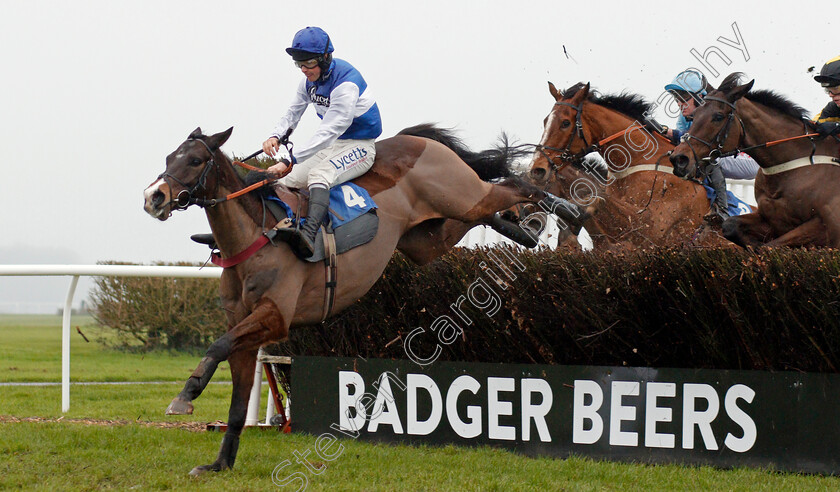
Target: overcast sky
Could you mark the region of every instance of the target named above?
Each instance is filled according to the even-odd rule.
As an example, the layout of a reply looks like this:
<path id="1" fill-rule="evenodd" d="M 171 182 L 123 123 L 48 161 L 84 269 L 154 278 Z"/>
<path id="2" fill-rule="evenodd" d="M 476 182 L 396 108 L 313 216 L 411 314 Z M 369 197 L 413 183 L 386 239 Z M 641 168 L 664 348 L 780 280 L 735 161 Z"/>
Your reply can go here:
<path id="1" fill-rule="evenodd" d="M 603 92 L 635 91 L 654 101 L 675 74 L 688 67 L 700 68 L 714 84 L 733 71 L 743 71 L 756 80 L 755 88 L 774 88 L 815 113 L 829 100 L 806 71 L 840 53 L 833 10 L 787 2 L 680 2 L 442 1 L 409 2 L 391 1 L 252 2 L 212 1 L 0 1 L 0 140 L 5 161 L 0 186 L 0 264 L 56 263 L 91 264 L 104 259 L 134 262 L 206 260 L 209 251 L 187 239 L 192 233 L 209 231 L 203 211 L 197 208 L 176 214 L 163 224 L 142 211 L 142 191 L 164 168 L 164 158 L 198 125 L 208 134 L 234 126 L 233 136 L 222 149 L 240 157 L 258 149 L 284 111 L 302 75 L 283 51 L 299 28 L 318 25 L 330 34 L 338 56 L 360 69 L 378 101 L 384 124 L 383 138 L 422 121 L 454 127 L 476 150 L 492 144 L 502 129 L 522 142 L 539 142 L 543 119 L 553 105 L 546 81 L 563 88 L 585 80 Z M 0 276 L 0 312 L 11 302 L 62 302 L 69 279 L 36 282 Z M 309 110 L 292 139 L 303 143 L 317 124 L 314 111 Z M 709 55 L 710 67 L 703 66 L 691 52 Z M 662 122 L 674 122 L 661 110 Z"/>

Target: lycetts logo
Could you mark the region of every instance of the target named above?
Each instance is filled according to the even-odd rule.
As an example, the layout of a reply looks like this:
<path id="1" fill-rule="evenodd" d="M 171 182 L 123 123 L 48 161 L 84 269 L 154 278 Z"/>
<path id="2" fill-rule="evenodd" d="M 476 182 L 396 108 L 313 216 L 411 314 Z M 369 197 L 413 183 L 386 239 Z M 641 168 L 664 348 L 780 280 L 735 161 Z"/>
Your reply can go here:
<path id="1" fill-rule="evenodd" d="M 331 159 L 330 160 L 331 164 L 338 170 L 344 169 L 348 166 L 366 157 L 368 153 L 366 149 L 360 147 L 354 149 L 343 156 Z"/>

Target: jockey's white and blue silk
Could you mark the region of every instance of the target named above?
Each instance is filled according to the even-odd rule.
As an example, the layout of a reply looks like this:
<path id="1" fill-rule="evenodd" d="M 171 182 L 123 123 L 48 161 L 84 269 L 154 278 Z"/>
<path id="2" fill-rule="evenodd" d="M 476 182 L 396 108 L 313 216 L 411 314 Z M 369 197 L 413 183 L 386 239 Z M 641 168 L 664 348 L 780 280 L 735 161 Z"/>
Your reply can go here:
<path id="1" fill-rule="evenodd" d="M 276 127 L 271 135 L 279 139 L 290 129 L 294 129 L 308 106 L 312 104 L 322 122 L 311 139 L 303 146 L 295 148 L 295 162 L 302 162 L 341 139 L 375 139 L 382 134 L 382 124 L 378 107 L 362 76 L 354 67 L 344 60 L 333 59 L 327 74 L 315 82 L 309 82 L 305 77 L 301 82 L 289 108 Z"/>

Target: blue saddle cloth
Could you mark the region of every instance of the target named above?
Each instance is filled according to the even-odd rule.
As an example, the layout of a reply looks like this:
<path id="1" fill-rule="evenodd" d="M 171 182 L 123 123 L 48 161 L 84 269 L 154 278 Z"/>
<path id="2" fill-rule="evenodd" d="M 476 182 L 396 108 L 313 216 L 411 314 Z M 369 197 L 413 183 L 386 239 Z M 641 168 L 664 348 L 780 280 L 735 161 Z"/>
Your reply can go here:
<path id="1" fill-rule="evenodd" d="M 735 216 L 750 213 L 753 211 L 750 205 L 739 198 L 730 191 L 727 190 L 728 206 L 728 211 L 731 216 Z M 707 196 L 711 204 L 717 195 L 714 189 L 704 183 L 703 185 L 706 190 Z"/>
<path id="2" fill-rule="evenodd" d="M 345 183 L 330 189 L 329 219 L 331 226 L 335 229 L 372 210 L 377 208 L 375 202 L 365 189 L 352 183 Z M 294 224 L 299 219 L 301 224 L 305 222 L 305 217 L 297 218 L 294 213 L 288 205 L 275 195 L 271 194 L 267 198 L 277 203 L 285 210 L 287 217 L 291 218 Z"/>
<path id="3" fill-rule="evenodd" d="M 376 204 L 365 189 L 351 183 L 345 183 L 331 189 L 330 198 L 329 228 L 333 231 L 338 254 L 368 243 L 375 237 L 378 231 L 378 218 L 376 214 Z M 310 262 L 324 261 L 326 254 L 323 241 L 323 228 L 318 231 L 315 242 L 315 250 L 313 255 L 304 261 Z M 286 216 L 292 219 L 293 223 L 299 220 L 301 224 L 305 222 L 305 218 L 296 218 L 290 207 L 273 193 L 266 198 L 276 203 L 285 211 Z"/>

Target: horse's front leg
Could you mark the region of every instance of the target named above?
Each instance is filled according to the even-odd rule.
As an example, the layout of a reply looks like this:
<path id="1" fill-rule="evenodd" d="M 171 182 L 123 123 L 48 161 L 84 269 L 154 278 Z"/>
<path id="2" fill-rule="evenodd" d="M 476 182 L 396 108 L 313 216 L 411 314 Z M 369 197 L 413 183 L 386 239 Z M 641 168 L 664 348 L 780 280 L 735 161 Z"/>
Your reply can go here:
<path id="1" fill-rule="evenodd" d="M 192 401 L 202 393 L 212 377 L 220 362 L 226 359 L 231 351 L 231 337 L 226 334 L 215 341 L 188 380 L 179 395 L 174 399 L 166 410 L 166 415 L 185 415 L 193 413 Z M 225 309 L 228 321 L 228 332 L 234 328 L 237 324 L 248 316 L 246 309 L 242 302 L 240 295 L 242 288 L 241 284 L 235 274 L 231 271 L 226 269 L 222 275 L 220 287 L 221 300 Z"/>
<path id="2" fill-rule="evenodd" d="M 218 471 L 230 468 L 234 465 L 239 444 L 239 437 L 244 427 L 251 388 L 254 380 L 256 357 L 259 347 L 270 341 L 285 338 L 288 333 L 289 322 L 285 320 L 279 309 L 271 299 L 264 297 L 259 302 L 251 314 L 219 340 L 228 337 L 230 350 L 226 357 L 230 364 L 233 384 L 232 395 L 227 427 L 218 456 L 212 464 L 195 467 L 189 474 L 198 475 L 206 471 Z"/>
<path id="3" fill-rule="evenodd" d="M 824 223 L 820 217 L 813 217 L 813 218 L 795 228 L 765 244 L 765 246 L 773 247 L 782 246 L 790 247 L 813 246 L 825 246 L 828 242 L 828 235 L 826 227 Z M 829 244 L 833 247 L 838 247 L 838 244 Z"/>
<path id="4" fill-rule="evenodd" d="M 756 212 L 735 216 L 725 219 L 721 227 L 724 237 L 728 240 L 742 247 L 759 247 L 764 245 L 773 238 L 773 232 L 771 226 Z"/>
<path id="5" fill-rule="evenodd" d="M 254 379 L 256 360 L 258 350 L 251 349 L 233 354 L 229 357 L 233 382 L 233 388 L 227 426 L 218 455 L 215 461 L 208 465 L 197 466 L 190 471 L 190 475 L 197 476 L 208 471 L 219 471 L 232 468 L 234 464 L 239 445 L 239 438 L 245 423 L 250 394 Z"/>

